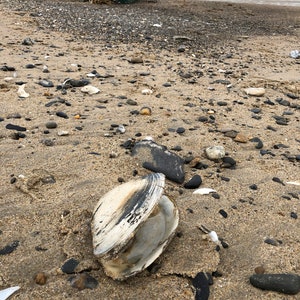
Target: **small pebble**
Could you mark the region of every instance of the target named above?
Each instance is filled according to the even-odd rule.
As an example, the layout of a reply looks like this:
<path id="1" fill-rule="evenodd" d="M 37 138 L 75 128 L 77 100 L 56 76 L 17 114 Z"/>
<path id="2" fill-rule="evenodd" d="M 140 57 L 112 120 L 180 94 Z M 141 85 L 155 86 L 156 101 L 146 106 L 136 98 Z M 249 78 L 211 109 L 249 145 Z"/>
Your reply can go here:
<path id="1" fill-rule="evenodd" d="M 176 133 L 181 134 L 183 134 L 185 132 L 185 128 L 181 127 L 179 127 L 176 129 Z"/>
<path id="2" fill-rule="evenodd" d="M 57 126 L 58 126 L 56 122 L 52 121 L 50 121 L 45 124 L 46 128 L 51 129 L 57 128 Z"/>
<path id="3" fill-rule="evenodd" d="M 184 188 L 189 189 L 194 189 L 198 188 L 201 184 L 202 183 L 202 179 L 200 175 L 194 175 L 189 181 L 184 184 Z"/>
<path id="4" fill-rule="evenodd" d="M 82 273 L 75 276 L 70 277 L 68 280 L 70 282 L 71 286 L 78 289 L 79 290 L 83 290 L 87 288 L 92 289 L 96 288 L 98 285 L 98 281 L 93 277 L 87 273 Z"/>
<path id="5" fill-rule="evenodd" d="M 282 180 L 277 177 L 273 177 L 272 180 L 272 181 L 282 184 L 284 187 L 285 185 Z"/>
<path id="6" fill-rule="evenodd" d="M 256 184 L 253 184 L 248 187 L 253 190 L 257 190 L 258 188 Z"/>
<path id="7" fill-rule="evenodd" d="M 212 146 L 205 149 L 205 152 L 207 156 L 210 160 L 218 160 L 224 157 L 225 155 L 225 150 L 223 146 Z"/>
<path id="8" fill-rule="evenodd" d="M 12 124 L 10 124 L 10 123 L 6 125 L 6 129 L 20 131 L 24 131 L 28 130 L 24 127 Z"/>
<path id="9" fill-rule="evenodd" d="M 56 111 L 56 116 L 67 119 L 69 118 L 67 114 L 65 112 L 59 111 L 57 113 Z"/>
<path id="10" fill-rule="evenodd" d="M 38 273 L 34 276 L 34 280 L 36 284 L 41 285 L 45 285 L 47 281 L 47 276 L 44 272 L 40 272 Z"/>
<path id="11" fill-rule="evenodd" d="M 79 262 L 79 261 L 73 258 L 68 259 L 66 262 L 65 262 L 61 268 L 61 270 L 63 273 L 70 274 L 74 273 L 77 266 L 78 266 Z"/>
<path id="12" fill-rule="evenodd" d="M 236 166 L 236 162 L 233 158 L 226 156 L 222 158 L 222 162 L 221 167 L 224 168 L 234 168 Z"/>
<path id="13" fill-rule="evenodd" d="M 131 62 L 129 63 L 136 64 L 142 64 L 143 62 L 143 58 L 141 57 L 133 57 L 127 61 Z"/>
<path id="14" fill-rule="evenodd" d="M 43 87 L 48 87 L 46 88 L 54 87 L 54 86 L 53 82 L 49 80 L 44 79 L 42 80 L 41 80 L 37 83 Z"/>
<path id="15" fill-rule="evenodd" d="M 293 212 L 290 213 L 291 218 L 297 219 L 298 218 L 297 213 Z"/>
<path id="16" fill-rule="evenodd" d="M 210 293 L 209 286 L 209 278 L 207 274 L 203 272 L 199 272 L 196 276 L 192 281 L 192 284 L 196 290 L 195 300 L 208 300 L 209 298 Z"/>
<path id="17" fill-rule="evenodd" d="M 17 241 L 14 241 L 11 243 L 5 246 L 4 248 L 0 249 L 0 255 L 6 255 L 11 253 L 16 250 L 19 245 L 19 241 L 15 240 Z"/>
<path id="18" fill-rule="evenodd" d="M 259 266 L 254 269 L 254 270 L 256 274 L 264 274 L 265 272 L 265 268 L 263 266 Z"/>
<path id="19" fill-rule="evenodd" d="M 225 218 L 229 217 L 228 216 L 227 212 L 222 209 L 218 211 L 220 212 L 219 213 Z"/>

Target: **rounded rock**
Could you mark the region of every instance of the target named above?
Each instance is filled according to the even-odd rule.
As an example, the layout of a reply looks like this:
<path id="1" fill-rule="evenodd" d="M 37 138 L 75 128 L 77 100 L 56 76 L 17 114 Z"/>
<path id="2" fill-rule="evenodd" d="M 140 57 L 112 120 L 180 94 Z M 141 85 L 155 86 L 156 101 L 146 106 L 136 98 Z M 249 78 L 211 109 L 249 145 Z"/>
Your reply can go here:
<path id="1" fill-rule="evenodd" d="M 57 128 L 57 123 L 53 121 L 50 121 L 45 124 L 46 128 L 51 129 Z"/>
<path id="2" fill-rule="evenodd" d="M 189 189 L 194 189 L 198 188 L 201 184 L 202 183 L 202 179 L 200 175 L 196 174 L 198 175 L 194 175 L 189 181 L 184 184 L 184 188 Z"/>
<path id="3" fill-rule="evenodd" d="M 222 159 L 225 155 L 225 150 L 223 146 L 212 146 L 205 149 L 205 152 L 207 156 L 210 160 L 217 160 Z"/>

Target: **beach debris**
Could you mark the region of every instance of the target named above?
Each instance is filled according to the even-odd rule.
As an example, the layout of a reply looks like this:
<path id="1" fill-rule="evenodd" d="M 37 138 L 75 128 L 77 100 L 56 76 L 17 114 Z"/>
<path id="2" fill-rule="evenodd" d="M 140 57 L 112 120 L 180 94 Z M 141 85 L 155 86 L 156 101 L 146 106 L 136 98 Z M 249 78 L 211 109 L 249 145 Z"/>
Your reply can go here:
<path id="1" fill-rule="evenodd" d="M 216 192 L 217 191 L 211 188 L 201 188 L 196 190 L 192 193 L 194 194 L 207 195 L 207 194 Z"/>
<path id="2" fill-rule="evenodd" d="M 209 236 L 212 241 L 213 242 L 217 244 L 218 246 L 222 246 L 222 244 L 216 232 L 214 231 L 209 230 L 208 228 L 203 225 L 200 225 L 199 228 L 200 230 Z"/>
<path id="3" fill-rule="evenodd" d="M 98 88 L 91 85 L 87 85 L 81 88 L 81 92 L 86 93 L 90 95 L 93 95 L 98 93 L 101 91 Z"/>
<path id="4" fill-rule="evenodd" d="M 116 132 L 123 134 L 126 132 L 125 126 L 121 124 L 116 128 Z"/>
<path id="5" fill-rule="evenodd" d="M 114 279 L 123 280 L 128 277 L 132 276 L 148 267 L 154 260 L 158 258 L 169 243 L 174 235 L 179 221 L 179 215 L 175 204 L 167 196 L 163 195 L 165 182 L 165 176 L 160 173 L 151 173 L 149 175 L 121 184 L 104 195 L 97 204 L 94 211 L 92 221 L 92 227 L 94 254 L 98 257 L 104 268 L 106 274 Z"/>
<path id="6" fill-rule="evenodd" d="M 136 143 L 135 144 L 132 150 L 132 155 L 138 158 L 143 167 L 149 170 L 154 172 L 163 173 L 168 179 L 177 183 L 183 183 L 185 178 L 184 167 L 184 160 L 176 154 L 168 150 L 167 147 L 158 144 L 150 140 L 143 140 Z"/>
<path id="7" fill-rule="evenodd" d="M 285 183 L 287 184 L 300 186 L 300 180 L 298 181 L 291 181 Z"/>
<path id="8" fill-rule="evenodd" d="M 286 294 L 294 295 L 300 292 L 300 276 L 295 274 L 253 274 L 250 278 L 250 283 L 255 287 L 265 290 L 280 292 Z"/>
<path id="9" fill-rule="evenodd" d="M 145 106 L 141 108 L 139 112 L 140 115 L 146 115 L 150 116 L 152 113 L 152 111 L 150 107 L 147 107 Z"/>
<path id="10" fill-rule="evenodd" d="M 13 286 L 15 287 L 10 287 L 3 290 L 0 290 L 0 300 L 4 300 L 8 299 L 11 295 L 20 289 L 20 287 L 18 286 Z"/>
<path id="11" fill-rule="evenodd" d="M 19 86 L 17 93 L 20 98 L 27 98 L 31 95 L 25 91 L 25 88 L 26 84 L 23 84 Z"/>
<path id="12" fill-rule="evenodd" d="M 244 89 L 244 91 L 247 95 L 259 97 L 264 95 L 266 91 L 265 90 L 264 88 L 255 88 L 252 87 Z"/>
<path id="13" fill-rule="evenodd" d="M 290 57 L 296 59 L 300 57 L 300 51 L 298 50 L 292 50 L 290 53 Z"/>
<path id="14" fill-rule="evenodd" d="M 212 146 L 205 149 L 206 156 L 211 160 L 218 160 L 224 157 L 225 155 L 225 150 L 223 146 Z"/>

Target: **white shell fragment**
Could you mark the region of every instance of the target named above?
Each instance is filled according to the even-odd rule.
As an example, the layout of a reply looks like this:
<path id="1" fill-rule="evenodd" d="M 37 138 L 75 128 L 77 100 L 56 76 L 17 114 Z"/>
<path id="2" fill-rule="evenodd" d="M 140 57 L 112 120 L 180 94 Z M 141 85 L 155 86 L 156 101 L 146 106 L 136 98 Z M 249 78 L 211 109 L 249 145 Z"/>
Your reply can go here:
<path id="1" fill-rule="evenodd" d="M 253 96 L 258 96 L 256 97 L 263 96 L 265 93 L 265 89 L 263 88 L 247 88 L 243 90 L 245 91 L 244 92 L 248 95 Z"/>
<path id="2" fill-rule="evenodd" d="M 167 196 L 163 195 L 165 176 L 159 173 L 153 173 L 137 180 L 130 181 L 115 188 L 103 196 L 97 204 L 93 214 L 92 225 L 94 254 L 99 257 L 102 264 L 107 275 L 115 279 L 122 280 L 135 274 L 147 268 L 163 251 L 173 236 L 177 227 L 179 219 L 178 211 L 175 205 Z"/>
<path id="3" fill-rule="evenodd" d="M 28 94 L 25 90 L 25 86 L 27 85 L 23 84 L 20 86 L 19 87 L 17 93 L 20 98 L 26 98 L 30 96 L 29 93 Z"/>
<path id="4" fill-rule="evenodd" d="M 201 188 L 196 190 L 192 193 L 195 194 L 206 195 L 213 192 L 216 192 L 216 190 L 209 188 Z"/>
<path id="5" fill-rule="evenodd" d="M 292 181 L 286 182 L 287 184 L 296 185 L 300 186 L 300 180 L 298 181 Z"/>
<path id="6" fill-rule="evenodd" d="M 142 92 L 143 95 L 150 95 L 154 92 L 150 89 L 143 89 Z"/>
<path id="7" fill-rule="evenodd" d="M 217 233 L 214 231 L 210 231 L 208 234 L 208 235 L 211 239 L 213 242 L 218 244 L 220 243 Z"/>
<path id="8" fill-rule="evenodd" d="M 98 88 L 91 85 L 87 85 L 81 88 L 81 92 L 86 93 L 90 95 L 96 94 L 100 92 L 100 90 Z"/>
<path id="9" fill-rule="evenodd" d="M 18 286 L 13 286 L 15 287 L 10 287 L 0 291 L 0 300 L 5 300 L 7 299 L 14 293 L 21 288 Z"/>

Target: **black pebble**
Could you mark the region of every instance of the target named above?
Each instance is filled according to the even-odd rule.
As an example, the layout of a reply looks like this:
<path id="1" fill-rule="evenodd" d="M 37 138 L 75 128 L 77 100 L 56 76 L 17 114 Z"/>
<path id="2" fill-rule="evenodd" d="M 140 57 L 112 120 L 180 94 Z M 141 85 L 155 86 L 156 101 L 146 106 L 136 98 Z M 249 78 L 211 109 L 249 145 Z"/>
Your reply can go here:
<path id="1" fill-rule="evenodd" d="M 166 87 L 171 87 L 172 85 L 171 84 L 167 82 L 168 83 L 164 83 L 163 86 Z"/>
<path id="2" fill-rule="evenodd" d="M 229 217 L 228 216 L 227 212 L 222 209 L 218 211 L 220 212 L 219 213 L 225 218 Z"/>
<path id="3" fill-rule="evenodd" d="M 11 184 L 13 184 L 17 181 L 16 177 L 12 177 L 10 181 Z"/>
<path id="4" fill-rule="evenodd" d="M 250 277 L 250 283 L 254 286 L 261 289 L 266 290 L 276 291 L 281 293 L 294 295 L 298 293 L 300 290 L 300 276 L 295 274 L 255 274 Z"/>
<path id="5" fill-rule="evenodd" d="M 236 164 L 236 162 L 233 158 L 226 156 L 222 158 L 222 162 L 221 167 L 226 168 L 234 168 Z"/>
<path id="6" fill-rule="evenodd" d="M 33 64 L 27 64 L 25 67 L 25 68 L 30 69 L 36 68 L 35 67 L 35 65 Z"/>
<path id="7" fill-rule="evenodd" d="M 280 243 L 276 240 L 270 238 L 266 238 L 264 241 L 265 243 L 273 246 L 278 246 Z"/>
<path id="8" fill-rule="evenodd" d="M 0 255 L 4 255 L 9 254 L 16 250 L 19 245 L 19 241 L 15 240 L 17 241 L 14 241 L 10 244 L 6 245 L 4 248 L 0 249 Z"/>
<path id="9" fill-rule="evenodd" d="M 263 148 L 263 142 L 257 137 L 255 137 L 249 140 L 252 142 L 257 143 L 255 147 L 256 149 L 260 149 Z"/>
<path id="10" fill-rule="evenodd" d="M 17 70 L 14 68 L 16 67 L 12 67 L 10 66 L 5 65 L 1 67 L 1 70 L 4 71 L 9 71 L 9 72 Z"/>
<path id="11" fill-rule="evenodd" d="M 297 219 L 298 218 L 297 213 L 293 212 L 290 213 L 291 218 Z"/>
<path id="12" fill-rule="evenodd" d="M 220 199 L 220 195 L 217 193 L 213 193 L 211 194 L 213 198 L 218 199 Z"/>
<path id="13" fill-rule="evenodd" d="M 196 291 L 195 300 L 208 300 L 209 298 L 210 293 L 209 288 L 209 279 L 206 273 L 200 271 L 192 281 L 192 285 L 195 287 Z"/>
<path id="14" fill-rule="evenodd" d="M 275 182 L 282 184 L 284 187 L 285 185 L 282 180 L 281 181 L 278 177 L 274 177 L 271 179 Z"/>
<path id="15" fill-rule="evenodd" d="M 44 80 L 41 80 L 37 83 L 43 87 L 48 87 L 46 88 L 53 87 L 54 87 L 54 85 L 52 81 L 43 79 Z"/>
<path id="16" fill-rule="evenodd" d="M 258 188 L 256 184 L 253 184 L 248 187 L 253 190 L 257 190 Z"/>
<path id="17" fill-rule="evenodd" d="M 65 262 L 61 268 L 61 270 L 63 273 L 70 274 L 74 273 L 75 270 L 79 263 L 79 261 L 73 258 L 68 259 L 66 262 Z"/>
<path id="18" fill-rule="evenodd" d="M 15 125 L 9 123 L 9 124 L 6 125 L 6 129 L 20 131 L 24 131 L 28 130 L 26 128 L 21 126 Z"/>
<path id="19" fill-rule="evenodd" d="M 189 189 L 193 189 L 197 188 L 201 185 L 202 181 L 202 179 L 200 175 L 194 175 L 189 181 L 184 184 L 184 188 Z"/>
<path id="20" fill-rule="evenodd" d="M 59 117 L 67 119 L 69 118 L 67 114 L 61 111 L 56 112 L 56 115 Z"/>
<path id="21" fill-rule="evenodd" d="M 178 127 L 176 131 L 176 133 L 183 134 L 185 132 L 185 128 L 181 127 Z"/>

